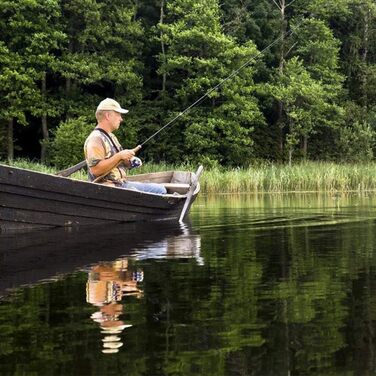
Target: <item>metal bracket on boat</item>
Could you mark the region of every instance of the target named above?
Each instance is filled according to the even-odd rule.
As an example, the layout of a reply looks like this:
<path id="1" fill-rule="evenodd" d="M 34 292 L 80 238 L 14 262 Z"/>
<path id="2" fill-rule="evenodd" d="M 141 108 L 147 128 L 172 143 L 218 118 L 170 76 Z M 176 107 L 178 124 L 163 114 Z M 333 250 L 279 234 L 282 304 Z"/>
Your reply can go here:
<path id="1" fill-rule="evenodd" d="M 189 190 L 182 210 L 180 215 L 179 222 L 182 222 L 186 214 L 186 213 L 190 206 L 192 199 L 194 193 L 198 185 L 200 176 L 203 170 L 203 166 L 201 164 L 192 178 L 192 180 L 191 185 Z"/>

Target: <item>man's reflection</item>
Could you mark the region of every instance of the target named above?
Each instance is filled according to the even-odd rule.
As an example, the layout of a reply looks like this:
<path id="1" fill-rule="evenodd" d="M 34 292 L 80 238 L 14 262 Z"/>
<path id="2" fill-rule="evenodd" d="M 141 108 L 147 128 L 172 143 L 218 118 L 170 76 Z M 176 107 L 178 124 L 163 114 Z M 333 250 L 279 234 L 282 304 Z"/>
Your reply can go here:
<path id="1" fill-rule="evenodd" d="M 139 298 L 142 297 L 142 291 L 137 285 L 143 281 L 143 270 L 133 270 L 129 267 L 127 258 L 122 258 L 112 262 L 102 262 L 95 265 L 89 271 L 87 286 L 87 301 L 100 309 L 91 315 L 91 318 L 101 326 L 101 331 L 104 335 L 102 353 L 116 353 L 123 344 L 119 335 L 124 329 L 131 326 L 120 319 L 120 317 L 123 313 L 123 305 L 120 303 L 124 295 L 134 295 Z"/>
<path id="2" fill-rule="evenodd" d="M 87 286 L 87 301 L 100 309 L 90 317 L 101 326 L 101 331 L 104 335 L 103 342 L 103 353 L 116 353 L 123 344 L 119 335 L 126 328 L 131 326 L 120 319 L 123 312 L 122 298 L 126 295 L 134 295 L 140 298 L 144 294 L 140 288 L 139 283 L 143 281 L 143 271 L 132 266 L 128 259 L 124 257 L 113 262 L 102 262 L 93 266 L 89 271 Z M 198 265 L 203 265 L 204 261 L 200 254 L 201 248 L 201 239 L 199 235 L 190 234 L 189 228 L 181 227 L 179 235 L 171 235 L 166 237 L 162 241 L 154 242 L 149 245 L 144 244 L 142 248 L 134 248 L 131 253 L 132 259 L 137 261 L 149 259 L 195 259 Z"/>

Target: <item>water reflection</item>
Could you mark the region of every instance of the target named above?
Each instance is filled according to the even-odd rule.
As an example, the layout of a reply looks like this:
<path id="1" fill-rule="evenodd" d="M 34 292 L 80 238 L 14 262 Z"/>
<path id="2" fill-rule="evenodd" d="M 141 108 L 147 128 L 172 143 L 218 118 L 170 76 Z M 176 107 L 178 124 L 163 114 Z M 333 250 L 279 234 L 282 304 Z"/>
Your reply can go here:
<path id="1" fill-rule="evenodd" d="M 122 321 L 126 307 L 125 297 L 134 296 L 140 300 L 143 296 L 142 283 L 144 279 L 144 273 L 143 269 L 134 264 L 138 261 L 168 259 L 194 259 L 198 265 L 203 265 L 204 261 L 200 254 L 201 248 L 201 237 L 197 234 L 192 234 L 190 225 L 184 224 L 179 224 L 180 235 L 168 234 L 163 240 L 156 242 L 145 242 L 139 247 L 132 248 L 129 253 L 131 257 L 122 257 L 110 262 L 100 262 L 90 267 L 88 271 L 88 278 L 86 286 L 86 301 L 99 309 L 90 316 L 92 320 L 99 324 L 101 329 L 103 346 L 102 352 L 108 354 L 118 352 L 123 345 L 120 335 L 124 329 L 132 327 L 131 323 Z"/>
<path id="2" fill-rule="evenodd" d="M 162 241 L 144 246 L 141 248 L 135 248 L 132 252 L 132 254 L 135 258 L 140 260 L 145 259 L 157 259 L 161 258 L 165 259 L 174 258 L 194 258 L 199 265 L 203 265 L 204 261 L 200 254 L 201 250 L 201 237 L 197 234 L 192 234 L 191 226 L 180 222 L 179 227 L 181 234 L 177 236 L 175 235 L 167 235 Z"/>
<path id="3" fill-rule="evenodd" d="M 313 193 L 294 194 L 290 193 L 278 193 L 268 194 L 264 193 L 215 196 L 211 195 L 198 197 L 191 215 L 193 222 L 202 229 L 215 230 L 234 228 L 245 231 L 252 229 L 266 230 L 291 227 L 321 226 L 376 219 L 376 195 L 366 193 L 353 192 L 349 193 L 335 193 L 331 194 Z"/>
<path id="4" fill-rule="evenodd" d="M 22 259 L 33 261 L 34 271 L 42 271 L 41 264 L 47 260 L 50 272 L 63 264 L 70 271 L 48 284 L 34 283 L 33 287 L 20 289 L 6 301 L 0 302 L 0 374 L 22 374 L 55 375 L 78 374 L 117 375 L 125 372 L 130 376 L 153 375 L 194 376 L 198 375 L 219 376 L 252 375 L 268 376 L 337 375 L 374 375 L 376 368 L 376 242 L 375 197 L 306 198 L 259 197 L 253 202 L 251 197 L 231 198 L 220 196 L 215 199 L 203 197 L 198 200 L 191 213 L 193 225 L 186 229 L 176 226 L 154 228 L 145 226 L 112 229 L 107 233 L 93 230 L 87 234 L 67 235 L 68 248 L 61 246 L 60 241 L 34 239 L 35 246 L 29 245 L 33 258 L 20 245 L 28 243 L 23 238 L 13 242 L 14 255 L 8 250 L 2 259 L 2 275 L 23 275 L 30 263 L 22 264 Z"/>
<path id="5" fill-rule="evenodd" d="M 200 255 L 200 236 L 192 233 L 192 229 L 190 223 L 163 222 L 116 224 L 111 226 L 72 228 L 60 228 L 24 233 L 10 233 L 0 234 L 0 283 L 0 296 L 5 295 L 7 290 L 23 285 L 28 285 L 53 278 L 99 260 L 114 260 L 120 256 L 133 256 L 137 258 L 196 257 L 198 262 L 202 262 Z"/>
<path id="6" fill-rule="evenodd" d="M 121 258 L 113 262 L 101 262 L 91 267 L 88 275 L 88 279 L 86 287 L 86 301 L 99 309 L 91 315 L 91 318 L 100 325 L 103 335 L 103 353 L 114 353 L 118 352 L 123 343 L 118 335 L 122 333 L 123 330 L 132 326 L 131 324 L 127 324 L 119 317 L 123 314 L 124 306 L 121 302 L 124 296 L 129 295 L 133 295 L 138 298 L 142 298 L 142 291 L 138 286 L 143 280 L 143 271 L 140 269 L 134 269 L 129 267 L 129 260 L 126 258 Z"/>

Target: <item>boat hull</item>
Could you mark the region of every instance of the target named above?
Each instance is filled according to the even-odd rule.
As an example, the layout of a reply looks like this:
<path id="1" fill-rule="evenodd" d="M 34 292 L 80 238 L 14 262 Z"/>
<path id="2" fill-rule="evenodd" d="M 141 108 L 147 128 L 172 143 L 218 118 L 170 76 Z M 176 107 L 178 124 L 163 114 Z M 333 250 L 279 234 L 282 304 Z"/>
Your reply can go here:
<path id="1" fill-rule="evenodd" d="M 125 222 L 160 220 L 169 220 L 178 218 L 185 203 L 186 195 L 178 194 L 159 195 L 102 185 L 18 168 L 0 165 L 0 227 L 2 231 L 17 230 L 63 226 L 75 226 L 98 225 Z M 139 175 L 131 180 L 161 182 L 171 180 L 174 175 L 173 172 Z M 189 183 L 194 173 L 177 173 L 184 182 Z M 194 199 L 199 191 L 199 187 L 194 194 Z"/>

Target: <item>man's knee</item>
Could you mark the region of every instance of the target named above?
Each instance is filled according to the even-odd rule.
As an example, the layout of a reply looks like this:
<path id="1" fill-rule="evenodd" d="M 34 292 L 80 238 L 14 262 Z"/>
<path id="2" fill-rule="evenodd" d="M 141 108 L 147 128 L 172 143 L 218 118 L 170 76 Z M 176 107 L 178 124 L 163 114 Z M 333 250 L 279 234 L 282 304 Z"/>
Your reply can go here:
<path id="1" fill-rule="evenodd" d="M 151 193 L 162 194 L 166 194 L 167 192 L 166 188 L 163 185 L 154 183 L 149 183 L 149 184 L 151 188 Z"/>
<path id="2" fill-rule="evenodd" d="M 155 183 L 151 183 L 131 182 L 124 182 L 122 186 L 123 188 L 132 189 L 148 193 L 161 194 L 166 194 L 167 192 L 166 188 L 163 185 Z"/>

